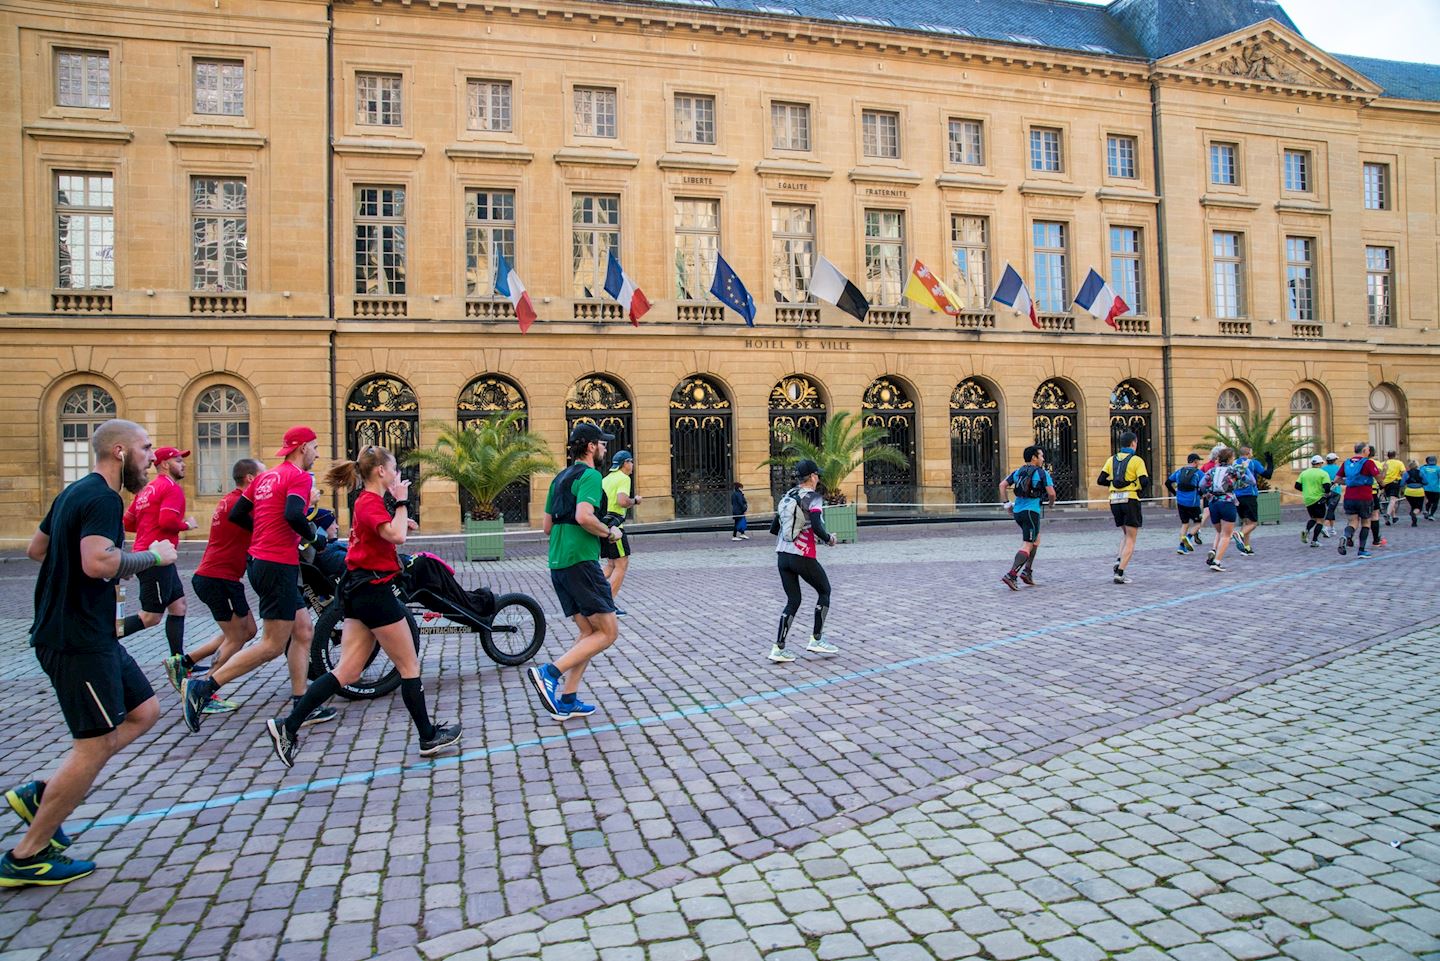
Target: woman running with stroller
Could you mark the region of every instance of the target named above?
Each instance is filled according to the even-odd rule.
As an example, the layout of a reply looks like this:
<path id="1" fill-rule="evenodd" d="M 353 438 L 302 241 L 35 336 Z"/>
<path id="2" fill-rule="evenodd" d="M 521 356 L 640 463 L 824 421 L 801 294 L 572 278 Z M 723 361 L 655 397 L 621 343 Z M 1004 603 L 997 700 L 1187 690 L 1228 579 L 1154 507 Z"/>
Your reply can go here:
<path id="1" fill-rule="evenodd" d="M 393 582 L 402 570 L 396 550 L 408 537 L 409 482 L 399 474 L 394 456 L 383 447 L 370 446 L 362 449 L 357 461 L 342 461 L 329 468 L 325 482 L 338 490 L 352 489 L 358 477 L 364 487 L 354 503 L 346 575 L 340 584 L 335 602 L 345 605 L 340 661 L 334 670 L 313 681 L 287 717 L 266 721 L 276 754 L 287 768 L 292 766 L 298 749 L 298 728 L 311 711 L 328 701 L 345 685 L 357 682 L 378 643 L 401 674 L 401 695 L 420 736 L 420 755 L 429 757 L 459 743 L 462 729 L 458 721 L 434 725 L 428 715 L 420 673 L 419 660 L 404 606 L 395 593 Z M 388 492 L 395 500 L 395 516 L 386 509 L 384 495 Z"/>

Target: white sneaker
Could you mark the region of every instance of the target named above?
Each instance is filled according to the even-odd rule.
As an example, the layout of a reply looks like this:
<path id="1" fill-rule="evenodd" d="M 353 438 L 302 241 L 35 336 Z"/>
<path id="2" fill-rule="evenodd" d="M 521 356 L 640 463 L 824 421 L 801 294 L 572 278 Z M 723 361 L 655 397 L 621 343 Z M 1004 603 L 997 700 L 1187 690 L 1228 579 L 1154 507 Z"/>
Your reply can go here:
<path id="1" fill-rule="evenodd" d="M 1125 574 L 1116 574 L 1113 578 L 1113 583 L 1118 584 L 1127 584 L 1132 582 Z"/>
<path id="2" fill-rule="evenodd" d="M 741 534 L 740 537 L 741 540 L 746 540 L 750 539 L 748 534 Z"/>
<path id="3" fill-rule="evenodd" d="M 738 541 L 742 539 L 739 535 L 732 535 L 732 541 Z"/>
<path id="4" fill-rule="evenodd" d="M 814 653 L 830 655 L 839 653 L 839 648 L 823 640 L 811 637 L 807 645 L 806 650 Z"/>
<path id="5" fill-rule="evenodd" d="M 779 663 L 788 663 L 795 661 L 795 655 L 787 649 L 781 648 L 777 645 L 774 645 L 768 656 L 771 661 Z"/>

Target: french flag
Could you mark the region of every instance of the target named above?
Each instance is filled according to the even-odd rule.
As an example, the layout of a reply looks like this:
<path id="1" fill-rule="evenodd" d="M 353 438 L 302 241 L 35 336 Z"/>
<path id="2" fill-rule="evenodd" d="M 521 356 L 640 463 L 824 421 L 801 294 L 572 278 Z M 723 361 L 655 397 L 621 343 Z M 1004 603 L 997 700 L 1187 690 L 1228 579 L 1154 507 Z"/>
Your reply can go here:
<path id="1" fill-rule="evenodd" d="M 497 250 L 496 259 L 496 267 L 495 290 L 510 301 L 514 307 L 521 332 L 526 333 L 533 322 L 538 318 L 528 292 L 515 271 Z"/>
<path id="2" fill-rule="evenodd" d="M 650 303 L 642 291 L 624 272 L 612 249 L 609 253 L 604 291 L 621 305 L 633 326 L 638 326 L 639 320 L 650 308 Z"/>
<path id="3" fill-rule="evenodd" d="M 1116 318 L 1131 311 L 1125 302 L 1092 267 L 1075 298 L 1074 304 L 1117 330 Z"/>
<path id="4" fill-rule="evenodd" d="M 1020 276 L 1008 262 L 991 300 L 1005 305 L 1022 314 L 1028 314 L 1033 326 L 1040 328 L 1031 294 Z"/>

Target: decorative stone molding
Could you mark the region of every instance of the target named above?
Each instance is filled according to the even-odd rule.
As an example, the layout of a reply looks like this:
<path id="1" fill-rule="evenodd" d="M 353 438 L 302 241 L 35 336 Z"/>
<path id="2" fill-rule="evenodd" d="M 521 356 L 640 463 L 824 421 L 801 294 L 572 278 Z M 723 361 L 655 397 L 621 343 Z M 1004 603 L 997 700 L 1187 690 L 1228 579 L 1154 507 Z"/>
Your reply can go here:
<path id="1" fill-rule="evenodd" d="M 1019 191 L 1022 195 L 1076 198 L 1083 196 L 1087 192 L 1085 188 L 1071 185 L 1041 181 L 1025 181 L 1020 184 Z"/>
<path id="2" fill-rule="evenodd" d="M 87 124 L 57 124 L 31 124 L 23 127 L 25 134 L 33 139 L 42 140 L 60 140 L 112 142 L 128 143 L 133 140 L 134 135 L 132 130 L 124 127 Z"/>
<path id="3" fill-rule="evenodd" d="M 418 158 L 424 155 L 426 147 L 417 141 L 349 138 L 342 138 L 334 142 L 333 149 L 335 154 L 362 156 Z"/>
<path id="4" fill-rule="evenodd" d="M 166 138 L 169 143 L 179 146 L 191 145 L 217 147 L 234 147 L 258 150 L 268 145 L 268 138 L 257 134 L 238 131 L 233 129 L 211 128 L 186 128 L 167 131 Z"/>
<path id="5" fill-rule="evenodd" d="M 908 186 L 918 186 L 923 180 L 922 175 L 913 171 L 897 168 L 865 165 L 853 168 L 849 171 L 848 178 L 854 183 L 869 183 L 892 184 Z"/>
<path id="6" fill-rule="evenodd" d="M 936 184 L 941 188 L 954 189 L 964 189 L 991 192 L 1002 192 L 1007 186 L 1006 182 L 983 177 L 948 173 L 941 173 L 935 179 Z"/>
<path id="7" fill-rule="evenodd" d="M 566 147 L 555 151 L 552 158 L 556 164 L 568 165 L 634 168 L 639 165 L 639 155 L 632 152 L 608 148 L 588 148 Z"/>
<path id="8" fill-rule="evenodd" d="M 708 172 L 731 173 L 739 169 L 739 161 L 728 157 L 699 154 L 675 153 L 663 153 L 657 160 L 657 166 L 662 169 L 695 170 Z"/>
<path id="9" fill-rule="evenodd" d="M 468 143 L 464 144 L 452 144 L 445 148 L 445 156 L 453 161 L 495 161 L 528 164 L 534 160 L 534 152 L 527 148 L 510 144 L 492 143 Z"/>

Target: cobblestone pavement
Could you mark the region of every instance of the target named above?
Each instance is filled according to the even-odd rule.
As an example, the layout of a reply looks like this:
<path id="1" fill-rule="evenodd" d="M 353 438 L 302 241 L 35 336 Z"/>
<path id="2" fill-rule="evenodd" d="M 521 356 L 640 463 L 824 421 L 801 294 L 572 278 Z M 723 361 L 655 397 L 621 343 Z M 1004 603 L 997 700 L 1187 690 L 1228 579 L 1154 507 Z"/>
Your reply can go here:
<path id="1" fill-rule="evenodd" d="M 726 536 L 638 539 L 619 645 L 585 679 L 604 716 L 563 726 L 537 715 L 517 671 L 496 669 L 463 640 L 426 648 L 425 679 L 439 715 L 465 721 L 465 754 L 422 764 L 399 698 L 343 704 L 339 723 L 308 730 L 292 771 L 275 763 L 259 723 L 283 704 L 283 669 L 270 666 L 233 687 L 243 709 L 187 735 L 158 669 L 162 632 L 138 634 L 130 646 L 161 692 L 162 724 L 112 765 L 74 821 L 77 854 L 99 859 L 97 874 L 61 889 L 0 892 L 0 958 L 470 959 L 539 956 L 547 959 L 944 958 L 1409 958 L 1440 952 L 1440 811 L 1435 678 L 1440 649 L 1433 584 L 1440 525 L 1386 530 L 1392 543 L 1366 562 L 1299 545 L 1295 525 L 1260 531 L 1255 558 L 1232 557 L 1230 574 L 1208 574 L 1197 557 L 1175 557 L 1167 515 L 1163 530 L 1146 528 L 1127 587 L 1108 583 L 1115 533 L 1093 519 L 1047 524 L 1034 588 L 1013 595 L 997 582 L 1017 541 L 1012 524 L 861 531 L 861 542 L 825 554 L 836 590 L 828 633 L 843 653 L 778 667 L 764 660 L 781 598 L 766 537 L 735 545 Z M 0 567 L 0 783 L 45 775 L 63 748 L 64 726 L 22 640 L 32 573 L 10 562 Z M 540 597 L 552 619 L 549 653 L 568 645 L 537 550 L 486 568 L 486 581 Z M 191 615 L 191 642 L 209 633 L 207 618 Z"/>

